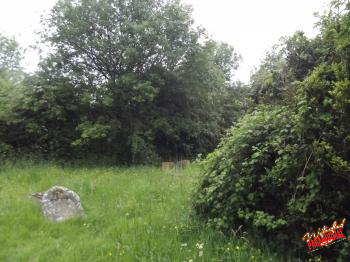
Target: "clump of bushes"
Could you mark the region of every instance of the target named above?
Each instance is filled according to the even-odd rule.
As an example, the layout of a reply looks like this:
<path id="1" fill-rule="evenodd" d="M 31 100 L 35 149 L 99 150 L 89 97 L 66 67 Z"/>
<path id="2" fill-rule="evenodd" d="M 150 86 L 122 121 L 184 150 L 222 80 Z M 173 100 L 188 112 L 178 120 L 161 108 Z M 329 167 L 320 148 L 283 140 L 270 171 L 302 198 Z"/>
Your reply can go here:
<path id="1" fill-rule="evenodd" d="M 255 111 L 245 116 L 231 129 L 215 151 L 208 156 L 204 163 L 204 171 L 201 182 L 194 196 L 194 211 L 209 224 L 215 226 L 225 232 L 230 232 L 243 224 L 243 228 L 277 244 L 281 250 L 287 250 L 300 257 L 306 256 L 309 250 L 306 243 L 301 240 L 306 232 L 315 232 L 324 225 L 330 226 L 336 219 L 339 223 L 343 218 L 350 219 L 350 82 L 350 66 L 348 56 L 350 41 L 346 35 L 350 21 L 348 7 L 344 7 L 347 13 L 334 15 L 332 12 L 322 19 L 323 25 L 318 41 L 318 53 L 323 54 L 318 63 L 302 81 L 292 83 L 294 95 L 286 105 L 259 105 Z M 344 241 L 330 247 L 326 247 L 311 254 L 324 256 L 330 259 L 349 259 L 349 241 Z M 350 228 L 346 224 L 343 231 L 345 236 L 350 235 Z"/>
<path id="2" fill-rule="evenodd" d="M 307 245 L 300 240 L 305 233 L 349 216 L 350 204 L 350 185 L 348 147 L 344 147 L 344 143 L 348 146 L 349 131 L 345 134 L 337 116 L 316 115 L 322 108 L 310 106 L 310 101 L 304 100 L 295 109 L 285 106 L 267 107 L 263 108 L 243 117 L 239 123 L 231 129 L 215 151 L 209 155 L 205 161 L 205 172 L 200 185 L 195 195 L 194 206 L 196 213 L 206 219 L 209 224 L 214 225 L 226 232 L 242 225 L 247 229 L 256 231 L 266 238 L 275 240 L 280 244 L 285 243 L 289 250 L 293 247 L 295 251 L 307 252 Z M 341 249 L 346 252 L 347 243 L 331 249 Z"/>

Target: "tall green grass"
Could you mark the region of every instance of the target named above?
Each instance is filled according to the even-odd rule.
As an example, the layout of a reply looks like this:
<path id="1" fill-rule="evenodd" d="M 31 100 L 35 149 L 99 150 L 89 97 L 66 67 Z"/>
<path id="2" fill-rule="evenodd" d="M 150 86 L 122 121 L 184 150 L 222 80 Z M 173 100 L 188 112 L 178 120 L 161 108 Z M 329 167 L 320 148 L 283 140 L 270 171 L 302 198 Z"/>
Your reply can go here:
<path id="1" fill-rule="evenodd" d="M 191 215 L 191 193 L 196 181 L 197 170 L 194 166 L 178 173 L 165 173 L 156 168 L 146 167 L 123 168 L 109 167 L 88 168 L 78 167 L 64 167 L 51 164 L 28 164 L 19 163 L 3 165 L 0 169 L 0 261 L 150 261 L 275 261 L 275 257 L 264 248 L 253 248 L 249 242 L 238 237 L 227 237 L 197 222 Z M 31 192 L 43 191 L 54 185 L 65 186 L 77 192 L 80 196 L 86 213 L 84 217 L 60 223 L 49 222 L 41 215 L 39 207 L 30 197 Z"/>

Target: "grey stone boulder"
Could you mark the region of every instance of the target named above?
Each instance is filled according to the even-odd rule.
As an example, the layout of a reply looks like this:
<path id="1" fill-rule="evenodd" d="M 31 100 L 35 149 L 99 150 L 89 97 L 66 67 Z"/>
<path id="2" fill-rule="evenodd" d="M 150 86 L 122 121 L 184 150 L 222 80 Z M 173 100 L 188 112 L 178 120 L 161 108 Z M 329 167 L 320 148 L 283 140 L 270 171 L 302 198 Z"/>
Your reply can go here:
<path id="1" fill-rule="evenodd" d="M 58 222 L 83 215 L 84 214 L 84 210 L 81 204 L 79 195 L 71 190 L 67 188 L 60 186 L 53 186 L 45 192 L 40 192 L 32 194 L 32 195 L 37 201 L 41 207 L 43 215 L 53 222 Z"/>

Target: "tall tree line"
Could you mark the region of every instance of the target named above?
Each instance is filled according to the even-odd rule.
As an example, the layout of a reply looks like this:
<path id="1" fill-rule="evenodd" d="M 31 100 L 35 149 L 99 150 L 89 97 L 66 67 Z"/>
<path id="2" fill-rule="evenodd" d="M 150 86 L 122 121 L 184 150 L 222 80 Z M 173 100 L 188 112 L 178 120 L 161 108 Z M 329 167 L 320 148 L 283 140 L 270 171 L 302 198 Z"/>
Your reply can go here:
<path id="1" fill-rule="evenodd" d="M 213 150 L 221 136 L 245 107 L 242 97 L 246 91 L 241 84 L 232 82 L 232 77 L 240 58 L 229 45 L 213 41 L 206 36 L 205 30 L 194 26 L 190 7 L 173 0 L 82 0 L 76 1 L 60 0 L 44 20 L 43 41 L 50 46 L 51 51 L 47 57 L 40 62 L 39 70 L 33 75 L 24 75 L 16 79 L 4 75 L 19 75 L 20 53 L 14 40 L 1 38 L 0 70 L 8 72 L 1 75 L 0 89 L 3 99 L 8 101 L 2 105 L 0 140 L 3 155 L 13 152 L 42 154 L 53 157 L 67 157 L 108 156 L 121 163 L 153 163 L 163 159 L 187 158 Z"/>

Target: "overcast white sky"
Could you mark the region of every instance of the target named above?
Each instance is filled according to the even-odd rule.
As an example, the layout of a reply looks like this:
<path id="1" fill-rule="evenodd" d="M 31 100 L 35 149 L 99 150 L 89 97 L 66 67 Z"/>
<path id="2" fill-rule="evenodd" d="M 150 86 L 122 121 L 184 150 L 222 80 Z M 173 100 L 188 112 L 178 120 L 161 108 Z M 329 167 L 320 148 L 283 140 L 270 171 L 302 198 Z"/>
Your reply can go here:
<path id="1" fill-rule="evenodd" d="M 251 70 L 258 65 L 260 60 L 264 57 L 264 53 L 271 48 L 273 44 L 277 43 L 280 37 L 290 35 L 297 30 L 301 30 L 307 33 L 308 36 L 314 36 L 317 32 L 314 28 L 314 24 L 317 20 L 313 16 L 313 12 L 325 10 L 328 6 L 329 0 L 214 0 L 183 0 L 184 3 L 192 4 L 194 10 L 193 16 L 197 24 L 201 25 L 207 29 L 209 33 L 215 40 L 227 42 L 233 46 L 237 52 L 243 56 L 243 60 L 237 73 L 236 78 L 244 82 L 248 82 Z M 35 45 L 37 38 L 34 31 L 40 29 L 40 15 L 47 13 L 57 0 L 1 0 L 0 17 L 0 32 L 8 36 L 12 36 L 16 37 L 20 44 L 26 48 L 31 45 Z M 24 63 L 24 67 L 30 72 L 34 71 L 38 60 L 38 56 L 35 52 L 28 49 Z"/>

